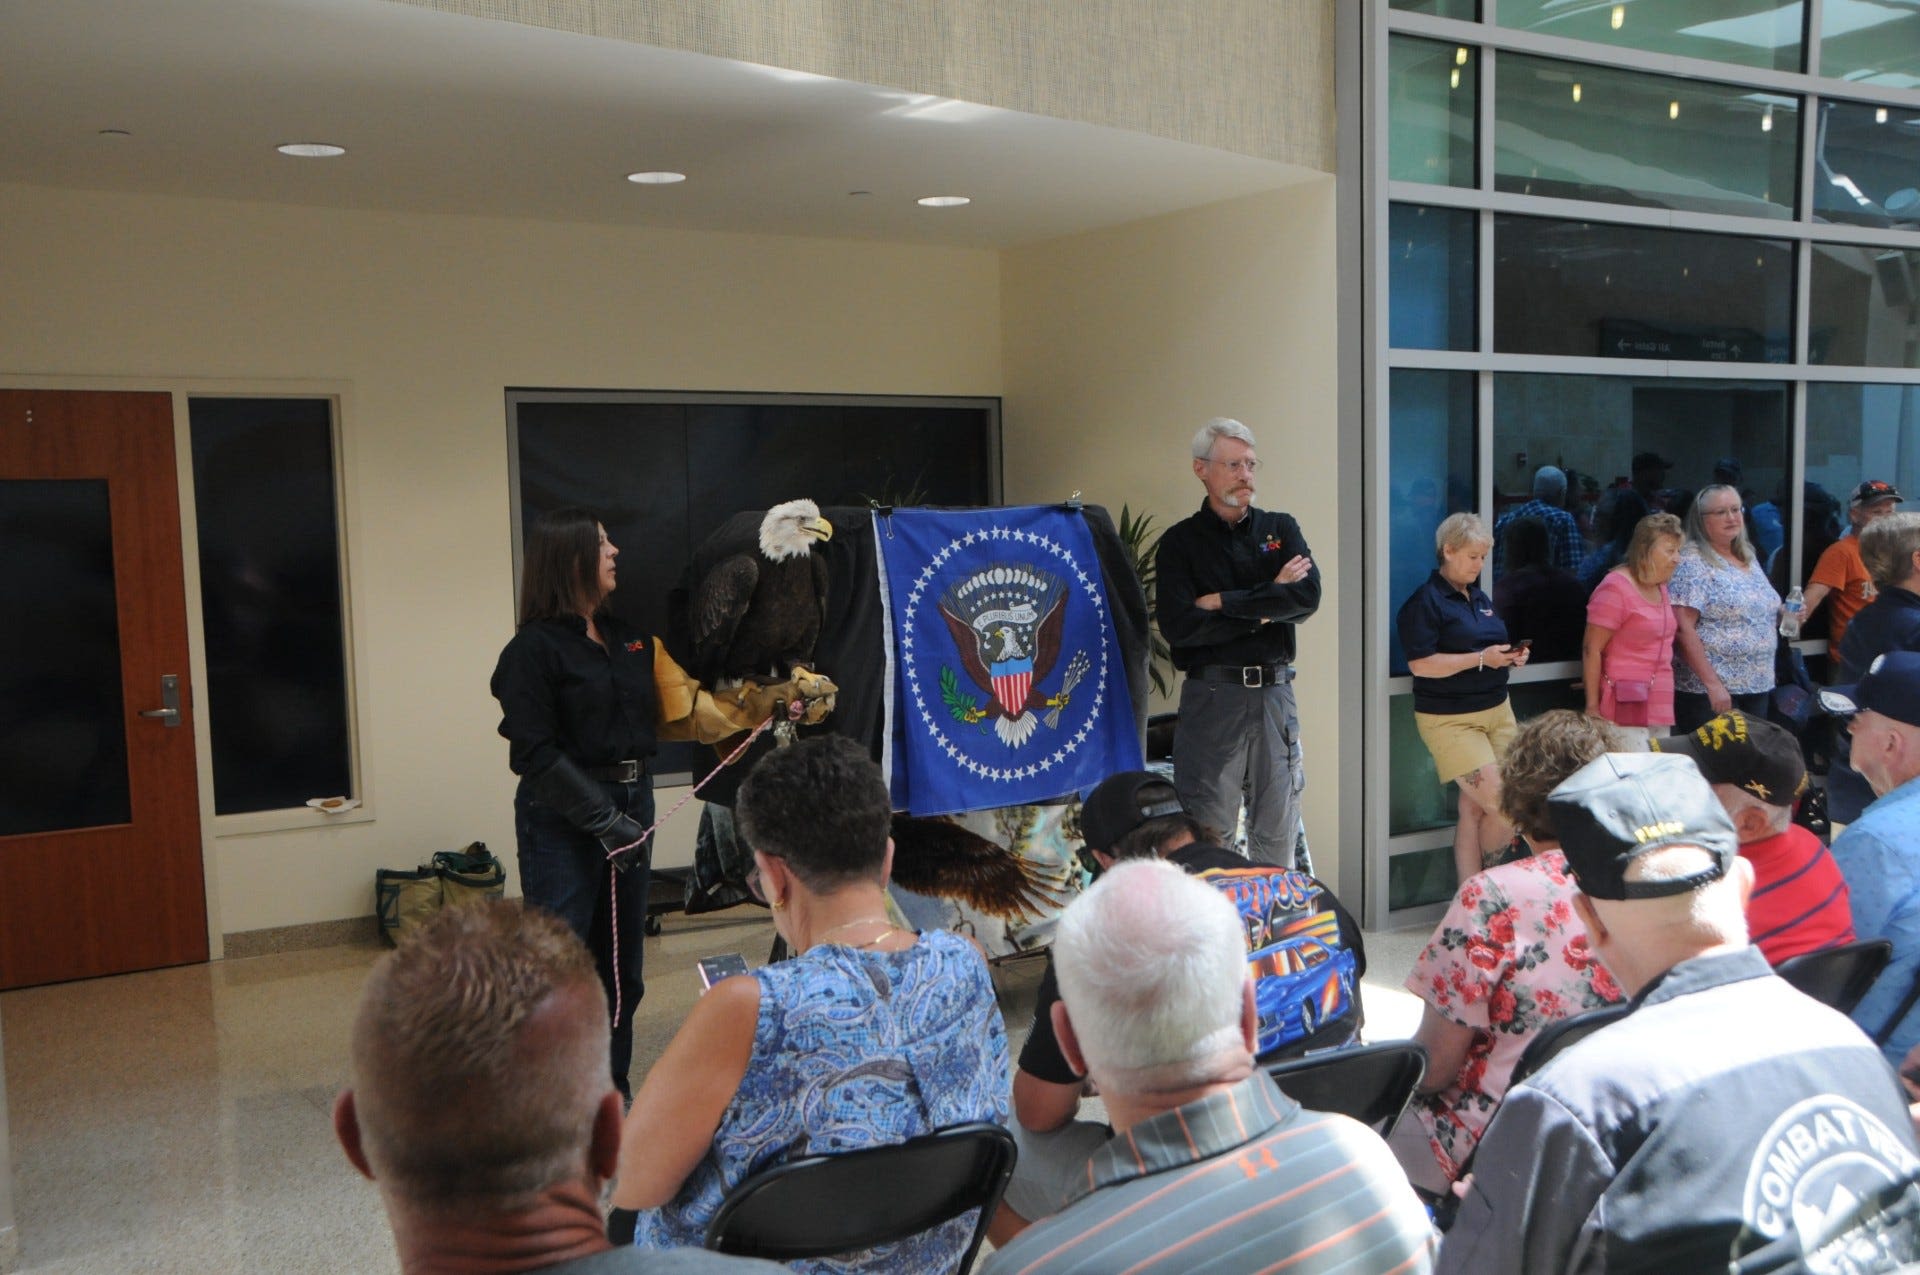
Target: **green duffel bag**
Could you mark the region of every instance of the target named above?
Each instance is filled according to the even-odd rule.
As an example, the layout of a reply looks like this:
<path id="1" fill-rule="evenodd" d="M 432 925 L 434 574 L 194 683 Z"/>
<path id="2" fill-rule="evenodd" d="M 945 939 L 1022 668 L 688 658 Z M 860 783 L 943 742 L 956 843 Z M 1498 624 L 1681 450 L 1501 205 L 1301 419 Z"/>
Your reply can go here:
<path id="1" fill-rule="evenodd" d="M 441 888 L 441 901 L 444 906 L 455 906 L 478 900 L 503 897 L 505 882 L 504 866 L 488 850 L 484 843 L 476 841 L 459 851 L 447 851 L 436 853 L 433 858 L 433 867 L 438 876 Z"/>
<path id="2" fill-rule="evenodd" d="M 395 944 L 438 912 L 443 902 L 443 878 L 433 865 L 423 865 L 413 870 L 376 869 L 376 914 L 382 936 L 390 943 Z"/>

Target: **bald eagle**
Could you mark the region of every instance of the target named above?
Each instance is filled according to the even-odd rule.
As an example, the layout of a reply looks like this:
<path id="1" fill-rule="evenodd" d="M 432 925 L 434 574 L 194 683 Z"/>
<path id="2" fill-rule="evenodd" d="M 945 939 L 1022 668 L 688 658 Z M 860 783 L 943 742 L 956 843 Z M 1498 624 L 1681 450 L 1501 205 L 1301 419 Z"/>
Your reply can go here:
<path id="1" fill-rule="evenodd" d="M 696 676 L 709 685 L 732 685 L 746 680 L 773 684 L 785 680 L 796 666 L 810 669 L 823 618 L 828 588 L 828 563 L 813 547 L 831 538 L 832 528 L 813 501 L 799 498 L 768 509 L 759 526 L 757 551 L 737 551 L 715 564 L 694 588 L 689 617 Z"/>

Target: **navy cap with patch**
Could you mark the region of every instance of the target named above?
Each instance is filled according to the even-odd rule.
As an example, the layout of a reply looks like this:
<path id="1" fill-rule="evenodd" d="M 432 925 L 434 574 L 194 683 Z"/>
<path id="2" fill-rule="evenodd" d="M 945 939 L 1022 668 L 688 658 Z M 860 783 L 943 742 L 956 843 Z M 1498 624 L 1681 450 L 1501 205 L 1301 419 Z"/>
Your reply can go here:
<path id="1" fill-rule="evenodd" d="M 1667 896 L 1686 892 L 1724 876 L 1738 850 L 1738 839 L 1728 815 L 1694 761 L 1680 755 L 1608 753 L 1585 765 L 1553 790 L 1547 798 L 1548 811 L 1564 855 L 1583 892 L 1596 899 L 1625 900 Z M 1670 879 L 1627 881 L 1630 864 L 1647 853 L 1669 846 L 1696 846 L 1712 855 L 1712 864 L 1693 873 Z"/>

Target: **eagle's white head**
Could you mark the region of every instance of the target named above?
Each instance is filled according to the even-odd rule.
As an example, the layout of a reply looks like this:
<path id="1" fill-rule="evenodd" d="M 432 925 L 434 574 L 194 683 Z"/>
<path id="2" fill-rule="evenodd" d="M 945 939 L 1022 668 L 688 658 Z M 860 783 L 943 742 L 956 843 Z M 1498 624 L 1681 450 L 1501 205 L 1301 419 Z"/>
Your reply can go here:
<path id="1" fill-rule="evenodd" d="M 763 555 L 772 560 L 779 561 L 806 555 L 816 541 L 823 542 L 832 538 L 831 524 L 821 516 L 817 505 L 812 500 L 798 499 L 781 504 L 768 510 L 759 529 L 759 546 Z"/>

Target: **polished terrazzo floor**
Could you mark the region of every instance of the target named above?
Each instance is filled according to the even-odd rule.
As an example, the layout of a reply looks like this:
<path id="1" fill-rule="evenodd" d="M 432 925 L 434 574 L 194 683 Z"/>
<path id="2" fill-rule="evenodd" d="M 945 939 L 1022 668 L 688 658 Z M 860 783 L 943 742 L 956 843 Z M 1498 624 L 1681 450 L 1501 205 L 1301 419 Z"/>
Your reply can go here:
<path id="1" fill-rule="evenodd" d="M 352 1273 L 397 1271 L 377 1192 L 346 1165 L 332 1137 L 329 1108 L 346 1075 L 346 1034 L 360 985 L 380 948 L 326 948 L 12 992 L 0 997 L 22 1272 L 217 1272 Z M 697 993 L 693 964 L 703 956 L 738 950 L 757 966 L 766 956 L 773 934 L 762 910 L 742 908 L 703 917 L 668 916 L 662 936 L 647 940 L 648 991 L 636 1034 L 636 1063 L 657 1055 Z M 1397 988 L 1425 935 L 1403 932 L 1367 936 L 1371 965 L 1364 992 L 1370 1039 L 1407 1035 L 1418 1021 L 1418 1002 Z M 1012 1033 L 1025 1034 L 1041 963 L 1022 960 L 998 971 L 1002 1007 Z"/>

